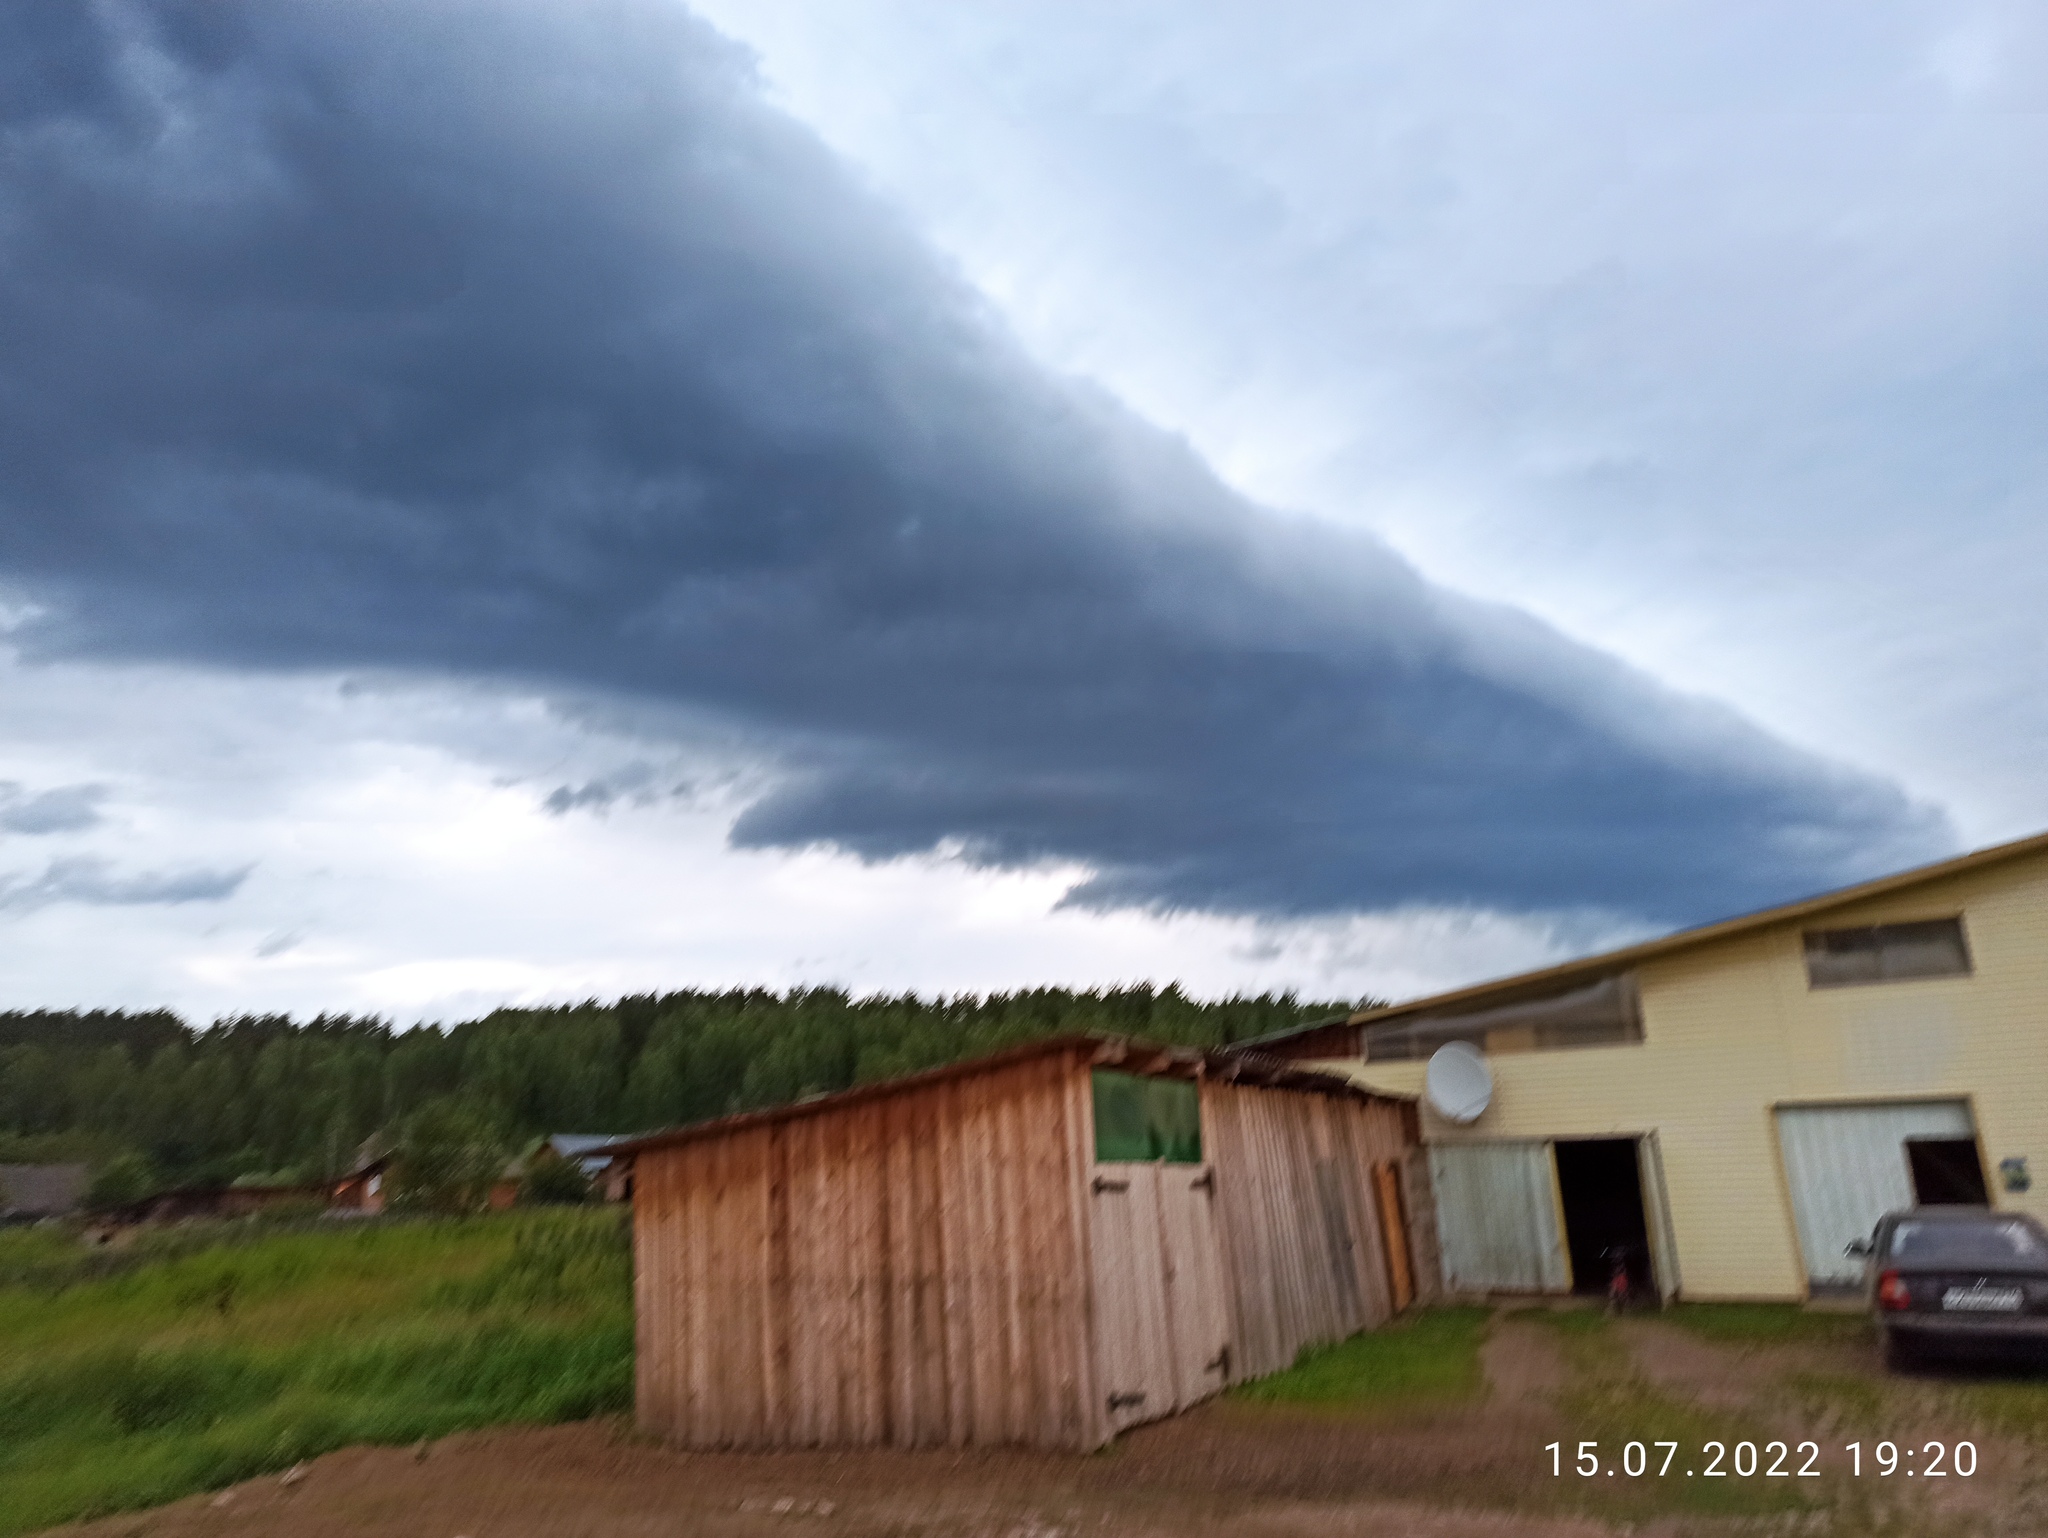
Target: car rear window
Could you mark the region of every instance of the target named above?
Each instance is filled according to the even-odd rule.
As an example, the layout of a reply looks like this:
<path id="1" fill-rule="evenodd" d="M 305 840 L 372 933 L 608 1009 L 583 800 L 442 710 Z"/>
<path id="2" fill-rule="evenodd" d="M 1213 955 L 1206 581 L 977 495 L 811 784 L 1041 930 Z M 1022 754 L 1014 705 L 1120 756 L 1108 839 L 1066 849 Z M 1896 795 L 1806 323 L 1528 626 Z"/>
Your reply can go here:
<path id="1" fill-rule="evenodd" d="M 1988 1219 L 1982 1222 L 1961 1223 L 1903 1220 L 1893 1230 L 1889 1253 L 1892 1259 L 1949 1262 L 1966 1265 L 2048 1264 L 2048 1241 L 2034 1226 L 2017 1219 Z"/>

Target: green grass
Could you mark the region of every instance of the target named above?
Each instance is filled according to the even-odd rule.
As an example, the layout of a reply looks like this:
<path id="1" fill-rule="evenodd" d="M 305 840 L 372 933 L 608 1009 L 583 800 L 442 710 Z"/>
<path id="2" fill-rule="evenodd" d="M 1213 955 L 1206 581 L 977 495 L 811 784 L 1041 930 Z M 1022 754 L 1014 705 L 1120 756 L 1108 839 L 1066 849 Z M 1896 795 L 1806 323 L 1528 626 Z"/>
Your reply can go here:
<path id="1" fill-rule="evenodd" d="M 1761 1449 L 1778 1437 L 1765 1426 L 1742 1415 L 1710 1410 L 1676 1397 L 1640 1379 L 1615 1379 L 1582 1384 L 1561 1396 L 1560 1405 L 1570 1430 L 1564 1440 L 1567 1453 L 1583 1440 L 1599 1443 L 1598 1455 L 1609 1467 L 1619 1463 L 1627 1442 L 1642 1442 L 1660 1467 L 1664 1454 L 1653 1445 L 1661 1440 L 1679 1443 L 1672 1472 L 1662 1477 L 1586 1481 L 1581 1491 L 1591 1508 L 1610 1514 L 1629 1512 L 1645 1515 L 1679 1512 L 1703 1516 L 1732 1517 L 1805 1510 L 1820 1503 L 1827 1493 L 1794 1479 L 1686 1476 L 1681 1469 L 1699 1463 L 1698 1452 L 1713 1440 L 1732 1450 L 1745 1440 Z"/>
<path id="2" fill-rule="evenodd" d="M 1676 1304 L 1666 1309 L 1658 1317 L 1720 1345 L 1762 1345 L 1854 1343 L 1868 1339 L 1871 1326 L 1861 1313 L 1808 1310 L 1797 1304 L 1741 1303 Z"/>
<path id="3" fill-rule="evenodd" d="M 2048 1442 L 2048 1380 L 2017 1378 L 1939 1383 L 1940 1397 L 1949 1413 L 1964 1422 L 2038 1443 Z"/>
<path id="4" fill-rule="evenodd" d="M 76 1260 L 86 1253 L 67 1230 L 48 1225 L 0 1229 L 0 1289 L 39 1282 L 71 1274 Z"/>
<path id="5" fill-rule="evenodd" d="M 1291 1369 L 1234 1389 L 1234 1396 L 1250 1402 L 1340 1408 L 1419 1407 L 1453 1404 L 1478 1397 L 1485 1385 L 1478 1355 L 1490 1315 L 1484 1308 L 1442 1308 L 1427 1310 L 1394 1325 L 1358 1335 L 1336 1345 L 1306 1350 Z"/>
<path id="6" fill-rule="evenodd" d="M 1836 1373 L 1791 1372 L 1782 1379 L 1786 1393 L 1810 1421 L 1856 1431 L 1883 1431 L 1894 1412 L 1895 1395 L 1882 1380 Z"/>
<path id="7" fill-rule="evenodd" d="M 632 1383 L 631 1258 L 622 1216 L 615 1211 L 566 1211 L 452 1221 L 379 1224 L 265 1235 L 233 1225 L 189 1232 L 110 1275 L 96 1275 L 44 1234 L 0 1234 L 0 1536 L 27 1532 L 75 1518 L 148 1506 L 252 1476 L 353 1442 L 405 1443 L 487 1424 L 560 1421 L 628 1407 Z"/>

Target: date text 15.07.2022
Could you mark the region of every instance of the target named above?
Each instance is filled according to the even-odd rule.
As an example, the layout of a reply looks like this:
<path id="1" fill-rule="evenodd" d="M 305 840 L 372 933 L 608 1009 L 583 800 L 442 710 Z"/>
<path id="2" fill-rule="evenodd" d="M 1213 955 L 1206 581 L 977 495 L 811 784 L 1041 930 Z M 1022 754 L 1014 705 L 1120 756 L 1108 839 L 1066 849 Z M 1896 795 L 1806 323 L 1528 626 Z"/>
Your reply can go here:
<path id="1" fill-rule="evenodd" d="M 1795 1478 L 1822 1476 L 1824 1464 L 1858 1477 L 1971 1477 L 1977 1470 L 1977 1450 L 1973 1442 L 1851 1442 L 1825 1452 L 1818 1442 L 1733 1442 L 1707 1441 L 1693 1448 L 1676 1441 L 1631 1441 L 1604 1449 L 1598 1441 L 1580 1441 L 1574 1454 L 1561 1442 L 1546 1444 L 1554 1476 Z"/>

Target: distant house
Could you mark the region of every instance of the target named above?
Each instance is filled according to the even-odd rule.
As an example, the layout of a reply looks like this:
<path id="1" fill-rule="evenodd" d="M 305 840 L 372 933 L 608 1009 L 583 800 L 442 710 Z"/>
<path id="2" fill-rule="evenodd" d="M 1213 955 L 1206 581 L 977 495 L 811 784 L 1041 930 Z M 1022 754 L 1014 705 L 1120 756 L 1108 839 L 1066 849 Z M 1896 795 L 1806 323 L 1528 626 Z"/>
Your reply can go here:
<path id="1" fill-rule="evenodd" d="M 592 1187 L 606 1201 L 622 1200 L 630 1191 L 630 1177 L 622 1173 L 614 1175 L 610 1145 L 619 1140 L 615 1134 L 585 1134 L 557 1133 L 536 1140 L 520 1156 L 508 1162 L 490 1192 L 489 1205 L 493 1211 L 507 1209 L 516 1203 L 522 1182 L 538 1167 L 552 1162 L 573 1162 Z"/>
<path id="2" fill-rule="evenodd" d="M 67 1215 L 79 1209 L 88 1185 L 88 1166 L 82 1163 L 58 1164 L 0 1164 L 0 1224 L 27 1222 Z"/>
<path id="3" fill-rule="evenodd" d="M 332 1182 L 327 1189 L 329 1210 L 340 1214 L 371 1215 L 383 1212 L 386 1202 L 386 1177 L 390 1161 L 388 1156 L 380 1156 L 361 1163 L 356 1169 Z"/>
<path id="4" fill-rule="evenodd" d="M 612 1163 L 610 1145 L 620 1140 L 617 1134 L 555 1134 L 546 1139 L 546 1147 L 555 1157 L 575 1160 L 586 1179 L 598 1182 Z"/>

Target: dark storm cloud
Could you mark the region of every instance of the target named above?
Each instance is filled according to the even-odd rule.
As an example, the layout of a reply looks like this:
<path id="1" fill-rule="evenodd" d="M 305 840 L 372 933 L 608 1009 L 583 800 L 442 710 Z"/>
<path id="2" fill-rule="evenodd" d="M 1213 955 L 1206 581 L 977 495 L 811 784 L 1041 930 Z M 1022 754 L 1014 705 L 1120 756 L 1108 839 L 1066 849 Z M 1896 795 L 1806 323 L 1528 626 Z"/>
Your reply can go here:
<path id="1" fill-rule="evenodd" d="M 120 875 L 105 860 L 85 857 L 53 861 L 39 877 L 26 877 L 0 874 L 0 912 L 29 912 L 63 902 L 103 906 L 172 905 L 203 901 L 222 901 L 236 893 L 249 873 L 248 867 L 230 871 L 202 869 Z"/>
<path id="2" fill-rule="evenodd" d="M 0 831 L 31 835 L 40 835 L 79 831 L 93 827 L 102 820 L 99 805 L 106 797 L 106 788 L 96 784 L 73 784 L 36 792 L 12 781 L 0 781 Z"/>
<path id="3" fill-rule="evenodd" d="M 173 658 L 237 667 L 392 665 L 684 706 L 748 731 L 779 774 L 734 829 L 745 846 L 832 845 L 874 858 L 948 845 L 993 863 L 1073 857 L 1100 871 L 1077 900 L 1292 914 L 1433 900 L 1690 919 L 1791 895 L 1944 847 L 1946 825 L 1887 785 L 1803 758 L 1733 718 L 1671 696 L 1525 619 L 1436 591 L 1382 546 L 1282 523 L 1240 503 L 1192 454 L 1089 391 L 1033 369 L 976 300 L 806 134 L 765 107 L 744 58 L 669 5 L 8 6 L 0 155 L 0 572 L 46 612 L 16 637 L 34 655 Z"/>

